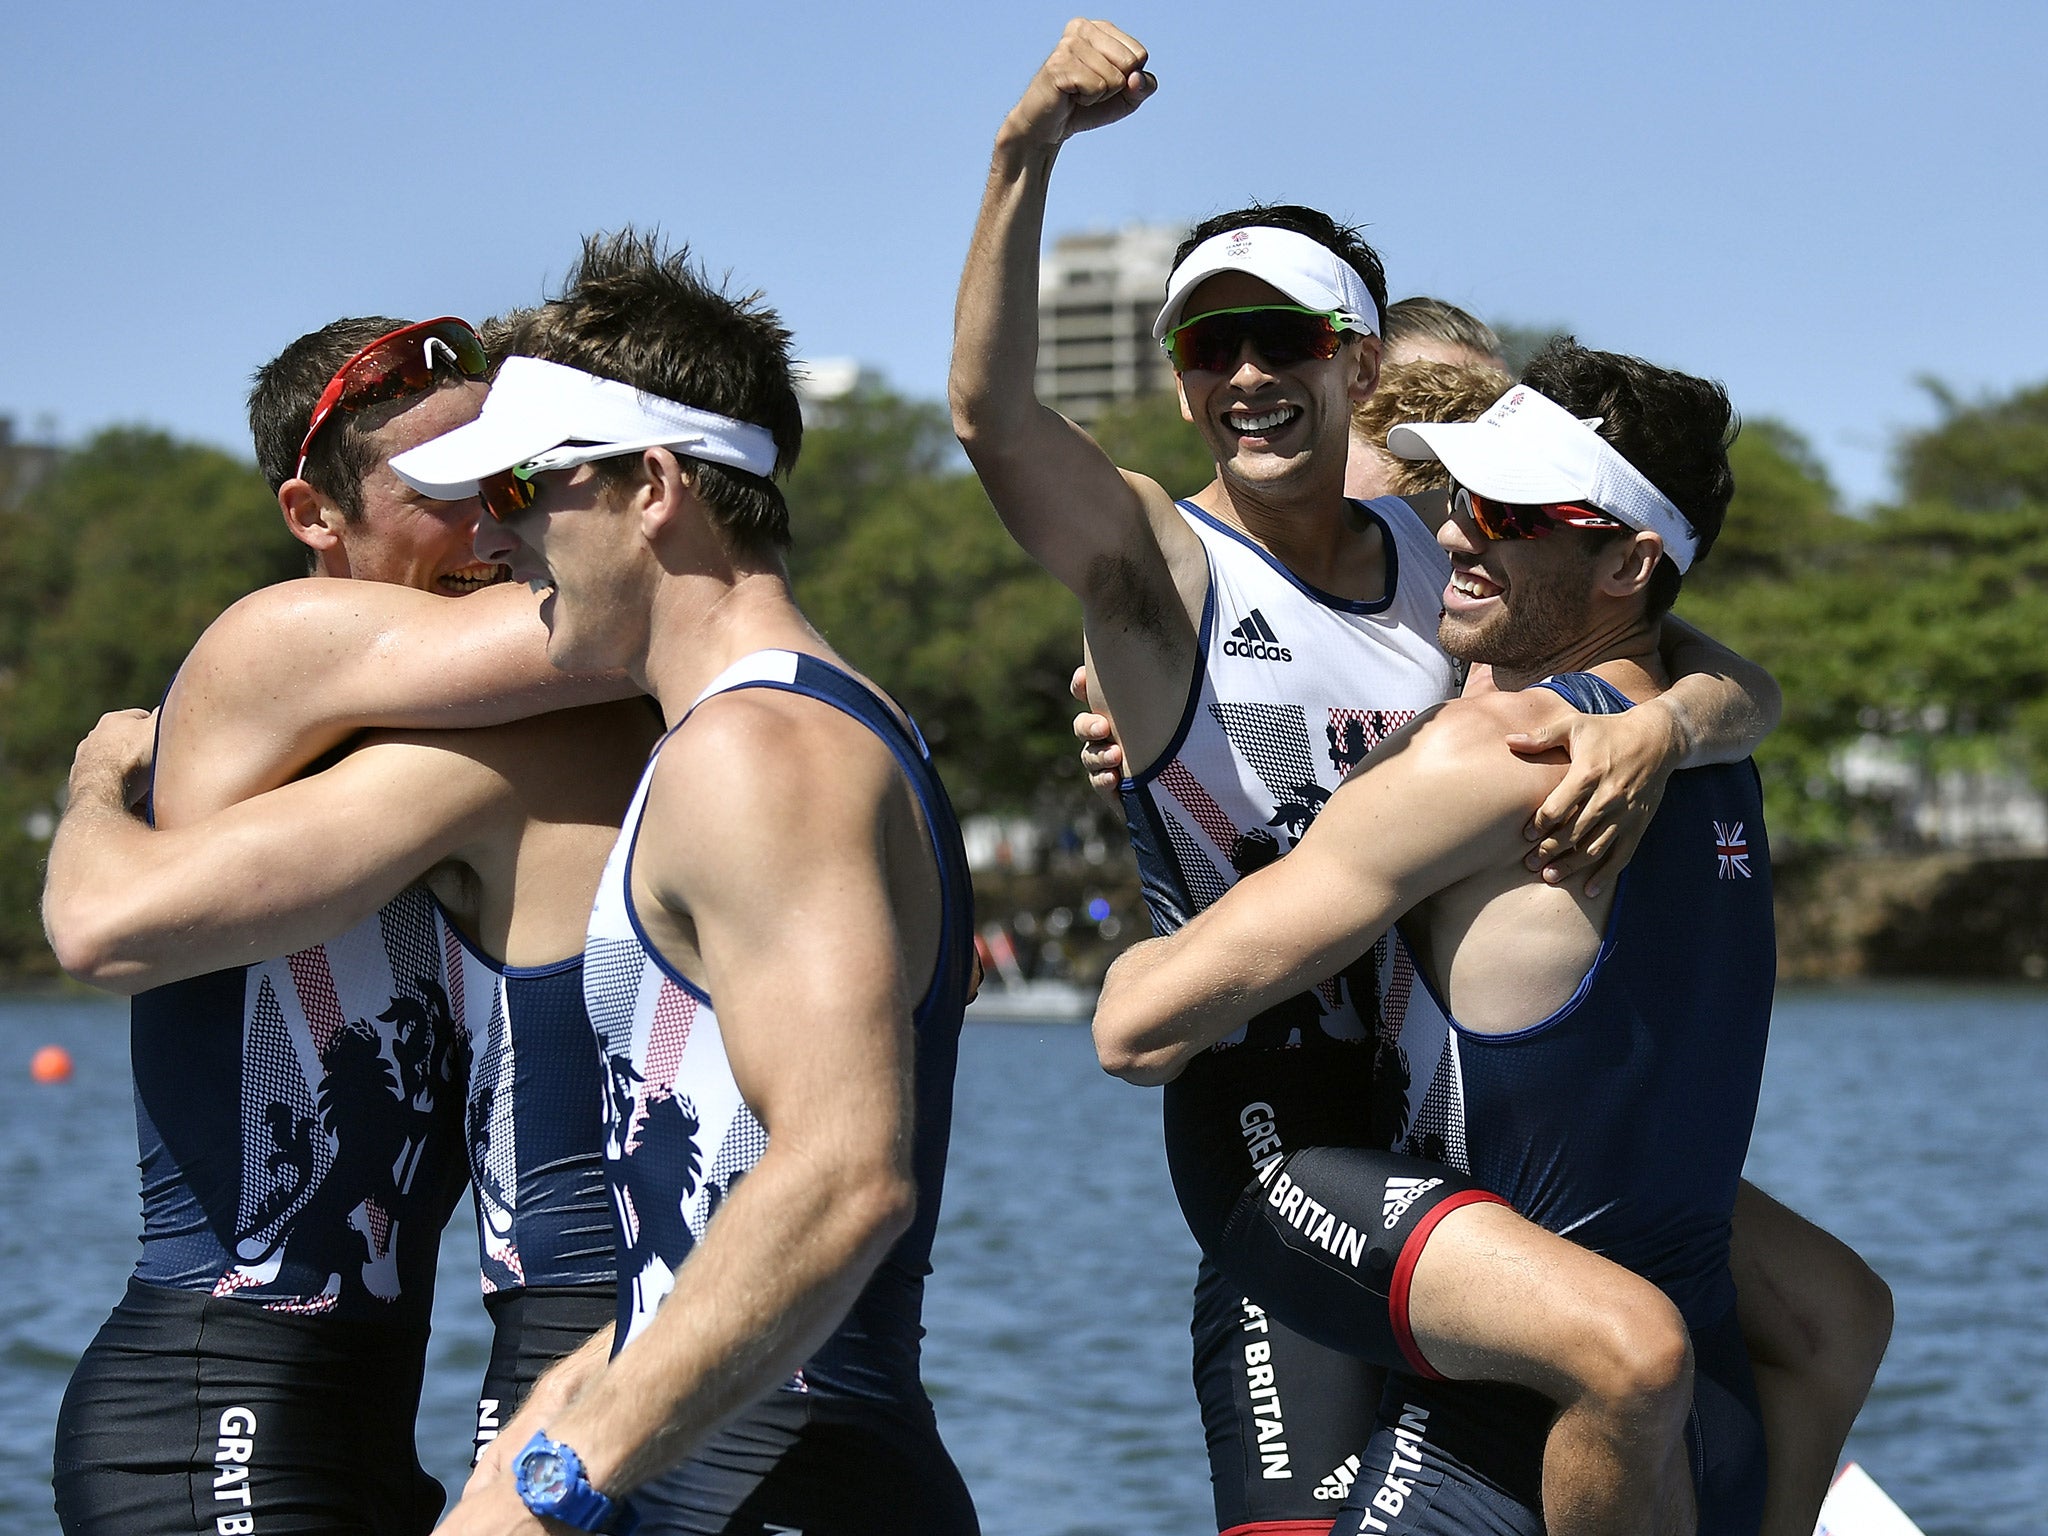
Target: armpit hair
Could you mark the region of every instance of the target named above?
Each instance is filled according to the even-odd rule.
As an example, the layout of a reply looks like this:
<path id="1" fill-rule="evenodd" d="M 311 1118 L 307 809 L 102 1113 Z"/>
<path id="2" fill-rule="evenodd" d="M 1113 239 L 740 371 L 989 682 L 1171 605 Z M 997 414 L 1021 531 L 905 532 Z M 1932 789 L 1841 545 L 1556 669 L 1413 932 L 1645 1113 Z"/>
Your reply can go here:
<path id="1" fill-rule="evenodd" d="M 1127 554 L 1102 554 L 1089 563 L 1087 584 L 1092 606 L 1104 621 L 1116 627 L 1164 644 L 1172 634 L 1172 614 L 1149 587 L 1139 563 Z"/>

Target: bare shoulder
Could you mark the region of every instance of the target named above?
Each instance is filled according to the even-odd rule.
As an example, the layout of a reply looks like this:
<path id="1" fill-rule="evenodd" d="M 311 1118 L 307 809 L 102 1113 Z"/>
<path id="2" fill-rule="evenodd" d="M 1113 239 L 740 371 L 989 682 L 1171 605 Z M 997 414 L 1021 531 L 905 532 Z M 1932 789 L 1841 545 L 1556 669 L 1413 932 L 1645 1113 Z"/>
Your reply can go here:
<path id="1" fill-rule="evenodd" d="M 200 645 L 284 639 L 339 649 L 371 630 L 440 614 L 448 599 L 397 583 L 308 577 L 266 586 L 241 598 L 221 615 L 202 638 Z"/>
<path id="2" fill-rule="evenodd" d="M 1574 712 L 1571 705 L 1549 688 L 1534 687 L 1511 691 L 1488 690 L 1449 701 L 1433 713 L 1432 729 L 1442 733 L 1444 740 L 1464 745 L 1489 737 L 1497 741 L 1504 735 L 1545 725 Z"/>
<path id="3" fill-rule="evenodd" d="M 1570 707 L 1549 690 L 1526 690 L 1514 693 L 1487 693 L 1451 700 L 1424 713 L 1375 752 L 1364 770 L 1346 784 L 1375 784 L 1446 813 L 1474 816 L 1539 804 L 1561 774 L 1565 759 L 1561 752 L 1539 760 L 1514 753 L 1507 747 L 1506 736 L 1551 722 Z"/>
<path id="4" fill-rule="evenodd" d="M 652 699 L 640 696 L 625 700 L 551 711 L 498 727 L 460 733 L 520 747 L 528 752 L 584 759 L 594 767 L 622 759 L 629 760 L 635 777 L 645 765 L 646 757 L 663 732 L 663 721 Z"/>
<path id="5" fill-rule="evenodd" d="M 363 660 L 366 651 L 396 624 L 430 620 L 450 600 L 389 583 L 305 577 L 259 589 L 232 604 L 204 631 L 179 672 L 178 706 L 208 712 L 210 706 L 242 717 L 250 710 L 287 714 L 309 711 L 334 668 Z"/>
<path id="6" fill-rule="evenodd" d="M 648 699 L 637 699 L 555 711 L 503 725 L 455 731 L 420 733 L 420 739 L 445 741 L 501 777 L 530 819 L 544 822 L 619 825 L 652 749 L 661 736 L 661 720 Z"/>
<path id="7" fill-rule="evenodd" d="M 514 748 L 508 730 L 484 729 L 459 731 L 371 732 L 358 736 L 342 759 L 302 782 L 315 785 L 341 779 L 360 781 L 380 780 L 401 792 L 477 800 L 511 800 L 515 798 Z M 394 813 L 405 801 L 392 800 Z"/>
<path id="8" fill-rule="evenodd" d="M 737 688 L 699 704 L 661 752 L 650 791 L 649 813 L 671 828 L 728 847 L 737 840 L 768 847 L 792 837 L 814 837 L 834 822 L 849 828 L 872 823 L 885 800 L 903 784 L 893 756 L 871 729 L 833 705 L 778 688 Z"/>
<path id="9" fill-rule="evenodd" d="M 307 577 L 259 589 L 237 600 L 207 627 L 191 650 L 180 672 L 180 683 L 206 682 L 212 687 L 249 688 L 264 674 L 283 676 L 299 665 L 300 641 L 336 623 L 342 606 L 333 600 L 345 583 Z"/>

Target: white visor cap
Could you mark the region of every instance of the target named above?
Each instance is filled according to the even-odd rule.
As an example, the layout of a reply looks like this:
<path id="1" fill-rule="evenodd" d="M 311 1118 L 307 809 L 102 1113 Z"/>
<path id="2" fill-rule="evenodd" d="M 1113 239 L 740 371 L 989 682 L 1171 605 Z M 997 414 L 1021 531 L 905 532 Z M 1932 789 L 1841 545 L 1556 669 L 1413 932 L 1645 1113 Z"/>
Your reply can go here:
<path id="1" fill-rule="evenodd" d="M 1437 460 L 1467 489 L 1504 502 L 1532 504 L 1582 501 L 1638 531 L 1656 533 L 1680 573 L 1688 570 L 1698 552 L 1698 535 L 1679 509 L 1588 424 L 1531 387 L 1516 385 L 1474 422 L 1414 423 L 1395 426 L 1387 436 L 1388 451 L 1407 460 Z"/>
<path id="2" fill-rule="evenodd" d="M 1180 324 L 1185 301 L 1194 288 L 1205 279 L 1226 272 L 1245 272 L 1266 282 L 1306 309 L 1337 312 L 1341 328 L 1378 336 L 1380 323 L 1378 308 L 1361 277 L 1347 262 L 1313 239 L 1293 231 L 1267 226 L 1251 226 L 1222 232 L 1199 244 L 1170 276 L 1165 303 L 1153 325 L 1154 339 L 1163 339 Z"/>
<path id="3" fill-rule="evenodd" d="M 530 463 L 567 444 L 609 445 L 625 452 L 657 446 L 671 447 L 692 457 L 766 477 L 775 469 L 778 448 L 768 429 L 669 401 L 621 382 L 541 359 L 514 355 L 503 363 L 475 420 L 392 458 L 391 467 L 406 483 L 424 495 L 445 501 L 476 495 L 479 479 Z"/>

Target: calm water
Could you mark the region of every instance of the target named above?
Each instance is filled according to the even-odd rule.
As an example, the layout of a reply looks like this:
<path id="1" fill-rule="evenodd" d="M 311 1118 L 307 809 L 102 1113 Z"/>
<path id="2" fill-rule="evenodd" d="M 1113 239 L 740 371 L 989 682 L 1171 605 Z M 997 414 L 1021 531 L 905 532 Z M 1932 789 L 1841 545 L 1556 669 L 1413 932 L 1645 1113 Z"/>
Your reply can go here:
<path id="1" fill-rule="evenodd" d="M 1750 1175 L 1861 1249 L 1894 1286 L 1899 1308 L 1896 1341 L 1850 1449 L 1934 1536 L 2034 1536 L 2048 1526 L 2048 1310 L 2048 992 L 1892 990 L 1792 993 L 1780 999 Z M 1153 1097 L 1102 1077 L 1078 1025 L 972 1025 L 963 1046 L 956 1138 L 929 1310 L 928 1376 L 952 1448 L 976 1494 L 988 1536 L 1212 1531 L 1199 1427 L 1188 1386 L 1185 1302 L 1194 1256 L 1167 1189 Z M 0 1003 L 0 1272 L 13 1307 L 0 1327 L 0 1530 L 54 1532 L 47 1493 L 50 1428 L 67 1373 L 121 1289 L 135 1252 L 134 1141 L 124 1011 L 107 1004 L 10 999 Z M 466 1211 L 448 1234 L 421 1444 L 430 1471 L 458 1481 L 487 1345 Z M 26 1077 L 29 1053 L 47 1040 L 65 1043 L 80 1068 L 70 1084 L 36 1088 Z"/>

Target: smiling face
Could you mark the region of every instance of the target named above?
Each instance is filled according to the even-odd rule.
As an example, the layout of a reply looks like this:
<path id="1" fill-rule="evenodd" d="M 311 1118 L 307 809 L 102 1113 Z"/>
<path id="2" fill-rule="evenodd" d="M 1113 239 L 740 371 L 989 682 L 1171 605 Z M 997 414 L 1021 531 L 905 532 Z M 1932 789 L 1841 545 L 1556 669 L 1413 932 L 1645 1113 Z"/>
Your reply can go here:
<path id="1" fill-rule="evenodd" d="M 328 521 L 349 578 L 395 583 L 455 597 L 509 578 L 503 566 L 479 559 L 473 545 L 480 509 L 474 497 L 452 502 L 432 500 L 409 488 L 389 467 L 389 458 L 474 419 L 486 394 L 480 381 L 445 386 L 410 401 L 366 434 L 376 465 L 361 480 L 359 517 Z"/>
<path id="2" fill-rule="evenodd" d="M 1285 491 L 1346 460 L 1351 404 L 1370 397 L 1378 377 L 1378 338 L 1347 332 L 1336 357 L 1278 365 L 1261 357 L 1247 341 L 1230 371 L 1190 370 L 1177 376 L 1183 413 L 1208 443 L 1222 478 L 1258 492 Z M 1294 301 L 1269 283 L 1244 273 L 1230 272 L 1211 277 L 1195 287 L 1181 313 L 1189 321 L 1214 311 L 1260 305 L 1291 305 Z"/>
<path id="3" fill-rule="evenodd" d="M 523 581 L 542 598 L 540 614 L 549 632 L 548 659 L 562 670 L 594 672 L 635 666 L 645 654 L 648 616 L 647 583 L 650 562 L 632 506 L 589 465 L 535 475 L 533 503 L 505 522 L 485 516 L 476 529 L 476 553 L 482 559 L 504 562 L 511 579 Z"/>
<path id="4" fill-rule="evenodd" d="M 1594 627 L 1594 610 L 1602 557 L 1612 551 L 1613 540 L 1591 531 L 1562 528 L 1543 538 L 1491 540 L 1466 517 L 1453 511 L 1438 529 L 1438 543 L 1450 554 L 1453 571 L 1443 597 L 1438 642 L 1454 660 L 1486 663 L 1506 673 L 1549 670 L 1545 664 L 1565 655 Z"/>

